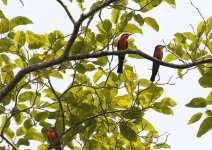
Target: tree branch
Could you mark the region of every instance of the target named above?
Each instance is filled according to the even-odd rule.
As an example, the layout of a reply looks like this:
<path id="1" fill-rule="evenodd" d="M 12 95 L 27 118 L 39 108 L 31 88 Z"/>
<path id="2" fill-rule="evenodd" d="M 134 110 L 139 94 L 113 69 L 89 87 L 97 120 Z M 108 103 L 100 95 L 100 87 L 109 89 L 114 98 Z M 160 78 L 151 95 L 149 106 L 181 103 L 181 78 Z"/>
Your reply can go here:
<path id="1" fill-rule="evenodd" d="M 163 66 L 170 67 L 168 68 L 183 69 L 190 68 L 201 64 L 212 63 L 212 58 L 208 58 L 195 61 L 191 62 L 192 63 L 181 64 L 177 64 L 169 63 L 162 61 L 159 60 L 145 53 L 140 50 L 124 50 L 120 51 L 105 52 L 95 53 L 91 53 L 79 55 L 76 55 L 68 57 L 67 60 L 71 61 L 74 60 L 79 60 L 92 58 L 96 58 L 106 56 L 116 55 L 125 54 L 136 54 L 151 61 L 155 62 Z"/>
<path id="2" fill-rule="evenodd" d="M 73 17 L 67 7 L 61 0 L 57 0 L 58 4 L 59 2 L 62 7 L 63 7 L 67 14 L 69 18 L 75 26 L 76 23 Z"/>
<path id="3" fill-rule="evenodd" d="M 6 138 L 2 135 L 0 135 L 2 139 L 6 141 L 13 149 L 13 150 L 17 150 L 17 148 Z"/>
<path id="4" fill-rule="evenodd" d="M 123 54 L 136 54 L 142 56 L 142 57 L 154 62 L 155 62 L 163 66 L 164 66 L 177 69 L 184 69 L 193 67 L 201 64 L 212 63 L 212 58 L 208 58 L 195 61 L 185 64 L 179 64 L 167 63 L 159 60 L 145 53 L 140 50 L 125 50 L 121 51 L 106 52 L 92 53 L 79 55 L 69 56 L 65 57 L 65 58 L 61 56 L 61 57 L 48 61 L 41 63 L 28 66 L 19 71 L 15 76 L 10 82 L 10 83 L 5 86 L 1 91 L 0 89 L 0 103 L 6 95 L 10 92 L 12 91 L 12 90 L 19 82 L 25 75 L 31 72 L 56 65 L 66 61 L 79 60 L 92 58 L 96 58 L 104 56 L 118 55 Z"/>

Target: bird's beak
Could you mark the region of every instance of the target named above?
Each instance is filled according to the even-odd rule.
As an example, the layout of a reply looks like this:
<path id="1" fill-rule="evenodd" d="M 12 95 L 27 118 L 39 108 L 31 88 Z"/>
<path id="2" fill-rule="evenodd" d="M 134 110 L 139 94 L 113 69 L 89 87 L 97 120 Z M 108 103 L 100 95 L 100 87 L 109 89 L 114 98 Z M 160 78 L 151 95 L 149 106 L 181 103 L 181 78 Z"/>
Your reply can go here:
<path id="1" fill-rule="evenodd" d="M 162 45 L 162 48 L 165 48 L 167 46 Z"/>
<path id="2" fill-rule="evenodd" d="M 129 34 L 127 35 L 129 36 L 133 34 L 133 33 Z"/>

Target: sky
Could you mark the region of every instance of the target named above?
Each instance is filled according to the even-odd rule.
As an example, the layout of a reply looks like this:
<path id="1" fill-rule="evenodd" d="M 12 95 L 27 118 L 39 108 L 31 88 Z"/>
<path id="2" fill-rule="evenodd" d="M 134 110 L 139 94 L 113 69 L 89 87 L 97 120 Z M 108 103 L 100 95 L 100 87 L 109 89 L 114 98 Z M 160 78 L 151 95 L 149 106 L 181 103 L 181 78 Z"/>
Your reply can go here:
<path id="1" fill-rule="evenodd" d="M 192 98 L 201 96 L 206 97 L 211 89 L 204 89 L 198 85 L 199 76 L 197 71 L 193 70 L 189 71 L 183 78 L 183 80 L 177 79 L 176 70 L 161 66 L 160 69 L 160 76 L 161 78 L 160 83 L 165 83 L 173 75 L 171 82 L 176 84 L 174 85 L 163 85 L 165 91 L 163 97 L 168 96 L 173 98 L 177 102 L 177 106 L 173 109 L 174 113 L 174 116 L 166 116 L 153 111 L 149 112 L 146 117 L 155 127 L 161 133 L 169 132 L 168 142 L 171 146 L 171 150 L 186 150 L 184 149 L 193 150 L 198 150 L 202 149 L 207 150 L 211 149 L 212 145 L 211 138 L 212 140 L 212 132 L 207 133 L 200 138 L 195 137 L 201 121 L 192 125 L 186 125 L 192 115 L 198 112 L 203 112 L 206 110 L 186 108 L 185 106 Z M 174 10 L 170 5 L 163 3 L 158 7 L 147 13 L 143 14 L 144 17 L 149 16 L 155 18 L 160 26 L 160 31 L 156 32 L 147 26 L 141 27 L 145 35 L 136 34 L 132 35 L 138 48 L 151 55 L 153 54 L 154 48 L 157 44 L 163 44 L 162 39 L 167 43 L 169 43 L 176 32 L 192 32 L 191 24 L 195 28 L 202 19 L 195 8 L 190 4 L 190 0 L 176 0 L 177 7 Z M 37 33 L 41 33 L 50 32 L 56 29 L 62 31 L 64 35 L 69 34 L 72 30 L 72 25 L 62 7 L 54 0 L 22 0 L 26 6 L 22 6 L 19 0 L 8 0 L 8 6 L 6 7 L 0 2 L 0 8 L 9 19 L 19 15 L 28 17 L 33 21 L 34 25 L 28 25 L 25 29 L 31 30 Z M 152 62 L 142 59 L 140 63 L 137 63 L 138 60 L 130 60 L 128 63 L 136 67 L 136 70 L 140 78 L 149 78 L 151 74 L 151 70 Z M 194 4 L 201 12 L 205 19 L 209 18 L 211 15 L 212 0 L 191 0 Z M 79 16 L 78 10 L 74 7 L 68 5 L 69 10 L 76 12 L 73 16 Z M 64 82 L 60 81 L 58 88 L 64 86 Z M 163 56 L 167 55 L 166 51 Z M 23 27 L 19 28 L 23 29 Z"/>

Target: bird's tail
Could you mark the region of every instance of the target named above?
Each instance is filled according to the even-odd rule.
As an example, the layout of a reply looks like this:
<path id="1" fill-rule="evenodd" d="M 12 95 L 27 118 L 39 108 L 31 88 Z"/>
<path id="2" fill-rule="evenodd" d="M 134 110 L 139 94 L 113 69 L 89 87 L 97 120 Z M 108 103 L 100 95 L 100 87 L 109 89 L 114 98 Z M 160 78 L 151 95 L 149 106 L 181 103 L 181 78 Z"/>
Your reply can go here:
<path id="1" fill-rule="evenodd" d="M 152 70 L 152 74 L 150 80 L 150 81 L 154 82 L 155 80 L 155 78 L 157 74 L 159 67 L 159 65 L 154 63 L 153 64 Z"/>
<path id="2" fill-rule="evenodd" d="M 155 78 L 157 73 L 156 74 L 152 74 L 152 75 L 150 79 L 151 82 L 154 82 Z"/>
<path id="3" fill-rule="evenodd" d="M 119 61 L 118 66 L 117 73 L 122 73 L 123 72 L 123 68 L 124 58 L 122 55 L 120 58 L 119 56 Z"/>

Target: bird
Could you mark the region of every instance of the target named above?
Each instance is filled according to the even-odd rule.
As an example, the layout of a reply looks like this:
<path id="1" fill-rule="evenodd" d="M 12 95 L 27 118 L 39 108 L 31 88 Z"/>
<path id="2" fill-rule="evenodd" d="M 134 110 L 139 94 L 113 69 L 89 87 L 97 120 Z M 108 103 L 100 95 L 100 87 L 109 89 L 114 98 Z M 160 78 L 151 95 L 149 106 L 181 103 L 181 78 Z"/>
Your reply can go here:
<path id="1" fill-rule="evenodd" d="M 48 130 L 48 137 L 50 144 L 54 143 L 54 142 L 58 137 L 56 130 L 54 127 L 50 127 Z M 59 140 L 58 142 L 54 144 L 54 146 L 55 150 L 62 150 L 61 147 L 61 143 Z"/>
<path id="2" fill-rule="evenodd" d="M 160 60 L 162 60 L 163 56 L 163 48 L 166 46 L 162 45 L 157 45 L 155 48 L 155 50 L 153 56 L 154 57 Z M 152 70 L 152 74 L 150 80 L 150 81 L 154 82 L 156 76 L 159 69 L 160 65 L 154 62 L 153 63 Z"/>
<path id="3" fill-rule="evenodd" d="M 118 52 L 120 50 L 126 50 L 128 47 L 128 37 L 133 34 L 122 34 L 118 42 L 117 48 Z M 117 73 L 122 73 L 123 71 L 123 66 L 125 55 L 126 54 L 120 54 L 122 55 L 118 55 L 118 66 Z"/>

